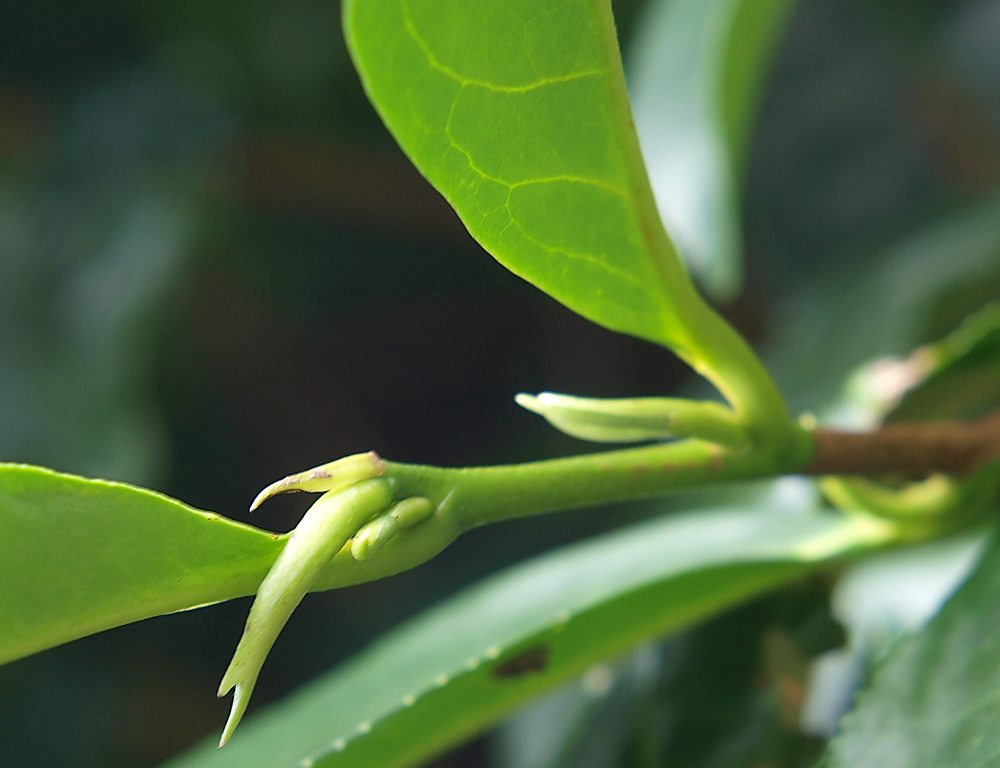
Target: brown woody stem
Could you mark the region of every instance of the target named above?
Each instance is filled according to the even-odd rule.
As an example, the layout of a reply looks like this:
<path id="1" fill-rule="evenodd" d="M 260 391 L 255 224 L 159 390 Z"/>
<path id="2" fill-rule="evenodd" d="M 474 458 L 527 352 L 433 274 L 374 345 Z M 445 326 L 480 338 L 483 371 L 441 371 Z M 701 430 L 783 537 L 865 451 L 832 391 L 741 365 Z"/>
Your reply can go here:
<path id="1" fill-rule="evenodd" d="M 976 421 L 891 424 L 870 432 L 846 432 L 820 428 L 814 432 L 816 449 L 812 459 L 803 471 L 810 475 L 870 475 L 894 473 L 917 477 L 936 472 L 959 475 L 969 474 L 991 462 L 1000 461 L 1000 412 L 995 412 Z"/>

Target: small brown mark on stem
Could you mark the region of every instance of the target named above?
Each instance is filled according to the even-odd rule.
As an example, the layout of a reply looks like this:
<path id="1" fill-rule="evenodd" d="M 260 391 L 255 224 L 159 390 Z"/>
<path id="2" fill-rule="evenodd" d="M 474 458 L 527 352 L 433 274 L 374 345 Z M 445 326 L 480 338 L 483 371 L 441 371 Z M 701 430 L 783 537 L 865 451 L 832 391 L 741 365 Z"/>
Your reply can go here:
<path id="1" fill-rule="evenodd" d="M 710 465 L 713 470 L 718 471 L 723 470 L 725 465 L 724 462 L 722 449 L 716 448 L 711 451 Z"/>
<path id="2" fill-rule="evenodd" d="M 639 464 L 634 467 L 630 468 L 629 472 L 630 478 L 634 481 L 640 481 L 646 478 L 651 473 L 651 467 L 647 464 Z"/>

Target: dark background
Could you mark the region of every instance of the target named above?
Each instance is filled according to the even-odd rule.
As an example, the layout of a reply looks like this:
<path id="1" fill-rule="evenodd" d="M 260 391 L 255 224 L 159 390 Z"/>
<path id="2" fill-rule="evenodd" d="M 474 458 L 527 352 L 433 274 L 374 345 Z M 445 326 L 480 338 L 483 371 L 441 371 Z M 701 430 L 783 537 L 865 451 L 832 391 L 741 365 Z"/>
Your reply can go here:
<path id="1" fill-rule="evenodd" d="M 0 458 L 148 485 L 199 507 L 242 519 L 258 488 L 289 472 L 372 447 L 391 459 L 453 465 L 529 460 L 586 450 L 513 405 L 514 392 L 545 390 L 605 396 L 668 393 L 690 385 L 688 371 L 663 350 L 589 325 L 500 268 L 470 240 L 448 207 L 408 164 L 365 101 L 340 38 L 338 4 L 329 0 L 279 2 L 0 2 Z M 751 152 L 744 206 L 748 278 L 745 292 L 724 310 L 773 362 L 776 376 L 796 407 L 818 408 L 838 391 L 849 368 L 873 354 L 896 353 L 950 329 L 970 309 L 1000 294 L 1000 3 L 805 0 L 795 12 L 769 78 Z M 6 765 L 148 766 L 221 729 L 229 704 L 213 696 L 250 604 L 242 601 L 117 629 L 0 668 L 0 762 Z M 469 535 L 427 566 L 387 581 L 308 598 L 286 628 L 260 679 L 253 706 L 257 709 L 364 646 L 380 632 L 463 585 L 540 550 L 672 507 L 669 502 L 516 522 Z M 762 601 L 703 628 L 704 649 L 821 611 L 823 585 L 805 585 L 788 609 Z M 728 660 L 705 697 L 755 677 L 762 664 L 755 639 Z M 270 503 L 253 522 L 279 531 L 295 525 L 302 499 Z M 491 748 L 479 741 L 441 764 L 484 765 Z M 641 1 L 616 2 L 625 51 Z M 719 657 L 690 652 L 689 676 L 714 667 Z"/>

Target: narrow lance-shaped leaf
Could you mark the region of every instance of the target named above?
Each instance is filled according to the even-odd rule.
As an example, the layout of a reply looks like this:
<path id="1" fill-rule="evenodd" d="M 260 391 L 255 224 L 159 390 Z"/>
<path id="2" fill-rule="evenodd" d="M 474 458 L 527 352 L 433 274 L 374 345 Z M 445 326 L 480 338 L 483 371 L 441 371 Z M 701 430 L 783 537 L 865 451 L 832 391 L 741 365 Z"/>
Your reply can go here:
<path id="1" fill-rule="evenodd" d="M 170 764 L 174 768 L 276 768 L 283 766 L 390 768 L 412 765 L 490 724 L 523 702 L 644 640 L 684 626 L 736 602 L 801 575 L 830 560 L 885 544 L 891 535 L 884 525 L 866 518 L 825 515 L 756 513 L 741 509 L 661 519 L 548 555 L 468 590 L 387 637 L 358 658 L 277 707 L 251 718 L 224 751 L 216 751 L 213 743 Z"/>
<path id="2" fill-rule="evenodd" d="M 655 0 L 648 5 L 628 57 L 630 82 L 636 118 L 636 124 L 660 213 L 681 254 L 713 294 L 727 299 L 740 288 L 741 260 L 739 192 L 763 76 L 793 2 L 789 0 Z"/>
<path id="3" fill-rule="evenodd" d="M 349 46 L 367 92 L 395 138 L 424 175 L 447 198 L 473 236 L 505 266 L 587 318 L 609 328 L 670 345 L 682 343 L 678 317 L 694 294 L 683 268 L 658 219 L 633 128 L 608 0 L 348 0 L 345 4 L 345 28 Z"/>

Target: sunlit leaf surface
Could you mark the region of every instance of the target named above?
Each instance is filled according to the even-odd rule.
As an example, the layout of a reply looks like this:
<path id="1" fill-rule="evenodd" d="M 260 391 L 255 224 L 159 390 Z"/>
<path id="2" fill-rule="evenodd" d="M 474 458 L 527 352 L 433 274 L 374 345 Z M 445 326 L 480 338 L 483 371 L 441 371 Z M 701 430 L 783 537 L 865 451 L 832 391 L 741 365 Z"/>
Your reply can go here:
<path id="1" fill-rule="evenodd" d="M 0 662 L 8 661 L 103 630 L 157 615 L 253 593 L 283 545 L 283 538 L 212 514 L 197 511 L 163 495 L 122 484 L 81 478 L 34 467 L 6 464 L 0 466 Z"/>
<path id="2" fill-rule="evenodd" d="M 365 0 L 345 3 L 345 27 L 348 43 L 368 94 L 404 151 L 455 209 L 472 235 L 504 265 L 580 314 L 607 327 L 658 342 L 673 339 L 677 305 L 689 294 L 690 285 L 657 217 L 632 123 L 610 7 L 606 0 L 483 0 L 475 3 L 433 0 Z"/>

